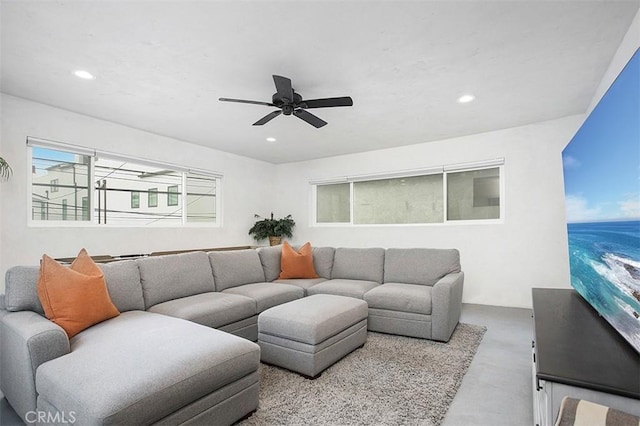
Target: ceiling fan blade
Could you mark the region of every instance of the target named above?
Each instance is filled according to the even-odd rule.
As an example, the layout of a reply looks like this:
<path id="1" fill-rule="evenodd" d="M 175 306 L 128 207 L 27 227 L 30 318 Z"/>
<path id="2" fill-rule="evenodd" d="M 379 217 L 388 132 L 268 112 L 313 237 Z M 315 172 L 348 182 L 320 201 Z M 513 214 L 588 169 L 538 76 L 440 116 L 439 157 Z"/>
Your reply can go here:
<path id="1" fill-rule="evenodd" d="M 315 127 L 318 128 L 325 126 L 328 123 L 303 109 L 298 109 L 293 112 L 294 116 L 295 115 L 299 118 L 305 121 Z"/>
<path id="2" fill-rule="evenodd" d="M 283 113 L 282 112 L 281 110 L 277 110 L 270 113 L 253 124 L 255 126 L 259 125 L 263 125 Z"/>
<path id="3" fill-rule="evenodd" d="M 285 98 L 292 102 L 294 98 L 293 94 L 293 90 L 291 81 L 289 78 L 276 75 L 273 75 L 273 79 L 277 90 L 277 98 Z"/>
<path id="4" fill-rule="evenodd" d="M 301 103 L 301 107 L 306 108 L 317 108 L 334 107 L 353 106 L 353 101 L 351 97 L 337 97 L 333 98 L 315 99 L 309 100 L 305 100 Z"/>
<path id="5" fill-rule="evenodd" d="M 242 103 L 249 104 L 261 105 L 275 107 L 275 105 L 271 103 L 257 101 L 247 100 L 238 99 L 224 98 L 219 98 L 219 101 L 228 102 Z"/>

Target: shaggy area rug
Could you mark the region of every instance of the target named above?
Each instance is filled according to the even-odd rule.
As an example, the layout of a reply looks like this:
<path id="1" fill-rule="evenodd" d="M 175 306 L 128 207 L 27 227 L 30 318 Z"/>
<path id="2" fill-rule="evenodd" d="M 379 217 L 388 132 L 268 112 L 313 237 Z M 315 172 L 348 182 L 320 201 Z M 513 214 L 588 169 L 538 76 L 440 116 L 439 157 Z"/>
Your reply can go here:
<path id="1" fill-rule="evenodd" d="M 369 332 L 366 344 L 326 370 L 315 380 L 309 380 L 287 370 L 260 364 L 260 392 L 259 409 L 240 425 L 400 425 L 437 425 L 441 423 L 456 393 L 486 330 L 484 327 L 460 323 L 447 343 Z"/>

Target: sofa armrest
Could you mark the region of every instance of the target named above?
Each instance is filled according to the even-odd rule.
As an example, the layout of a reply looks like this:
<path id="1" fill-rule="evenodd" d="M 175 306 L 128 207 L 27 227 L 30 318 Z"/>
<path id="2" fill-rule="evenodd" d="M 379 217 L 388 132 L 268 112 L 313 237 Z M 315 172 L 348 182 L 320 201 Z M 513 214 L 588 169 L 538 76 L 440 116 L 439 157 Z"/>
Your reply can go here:
<path id="1" fill-rule="evenodd" d="M 43 363 L 69 353 L 70 345 L 67 335 L 61 327 L 45 318 L 39 314 L 31 311 L 7 312 L 0 321 L 0 389 L 16 412 L 23 420 L 27 412 L 36 409 L 36 400 L 35 377 L 37 368 Z"/>
<path id="2" fill-rule="evenodd" d="M 452 333 L 459 321 L 461 313 L 462 296 L 464 277 L 464 272 L 462 272 L 448 274 L 440 279 L 434 286 L 432 292 L 432 339 L 447 342 L 450 338 Z"/>

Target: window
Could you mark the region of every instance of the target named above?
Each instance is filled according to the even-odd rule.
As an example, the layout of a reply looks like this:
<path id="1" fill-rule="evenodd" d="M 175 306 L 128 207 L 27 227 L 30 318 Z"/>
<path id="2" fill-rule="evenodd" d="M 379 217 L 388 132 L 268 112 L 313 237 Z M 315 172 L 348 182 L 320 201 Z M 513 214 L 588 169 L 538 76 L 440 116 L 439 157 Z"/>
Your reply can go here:
<path id="1" fill-rule="evenodd" d="M 467 220 L 500 219 L 500 187 L 499 168 L 490 168 L 490 169 L 467 171 L 451 173 L 447 173 L 447 220 Z"/>
<path id="2" fill-rule="evenodd" d="M 182 179 L 182 173 L 161 167 L 152 166 L 123 160 L 116 160 L 106 157 L 99 157 L 95 162 L 95 173 L 98 184 L 96 209 L 98 223 L 125 225 L 178 225 L 182 223 L 182 213 L 181 209 L 161 207 L 158 199 L 161 193 L 158 188 L 180 183 Z M 140 200 L 141 193 L 146 199 L 146 208 Z"/>
<path id="3" fill-rule="evenodd" d="M 27 144 L 32 147 L 31 205 L 33 221 L 84 221 L 94 224 L 149 226 L 182 225 L 190 223 L 207 224 L 217 224 L 219 204 L 217 200 L 220 177 L 211 173 L 182 170 L 177 166 L 148 162 L 144 160 L 130 160 L 116 154 L 97 153 L 78 147 L 70 146 L 68 151 L 65 144 L 28 138 Z M 159 197 L 164 199 L 166 193 L 167 203 L 159 203 Z M 54 186 L 59 189 L 58 193 L 52 194 Z M 140 198 L 145 194 L 147 199 L 146 204 Z"/>
<path id="4" fill-rule="evenodd" d="M 156 188 L 150 188 L 148 191 L 148 207 L 157 207 L 158 205 L 158 189 Z"/>
<path id="5" fill-rule="evenodd" d="M 428 175 L 422 176 L 354 182 L 354 224 L 401 224 L 442 222 L 443 210 L 442 175 Z"/>
<path id="6" fill-rule="evenodd" d="M 46 220 L 46 210 L 47 206 L 45 202 L 39 201 L 38 201 L 34 204 L 36 207 L 39 215 L 39 219 L 42 220 Z M 36 219 L 36 211 L 34 211 L 33 214 L 33 218 Z"/>
<path id="7" fill-rule="evenodd" d="M 350 224 L 354 225 L 452 223 L 463 221 L 498 220 L 502 218 L 501 196 L 502 190 L 500 174 L 504 160 L 500 159 L 480 163 L 454 166 L 443 166 L 422 171 L 394 172 L 383 175 L 358 176 L 341 178 L 339 183 L 314 183 L 315 205 L 315 224 Z"/>
<path id="8" fill-rule="evenodd" d="M 216 221 L 217 203 L 216 193 L 217 191 L 217 181 L 201 175 L 195 174 L 187 174 L 186 178 L 187 188 L 187 213 L 186 217 L 187 221 L 195 223 Z"/>
<path id="9" fill-rule="evenodd" d="M 322 223 L 350 223 L 350 183 L 341 184 L 318 185 L 316 189 L 317 199 L 316 208 L 317 222 Z"/>
<path id="10" fill-rule="evenodd" d="M 32 205 L 40 207 L 40 214 L 33 214 L 31 219 L 40 221 L 57 220 L 62 220 L 62 200 L 72 200 L 71 208 L 76 212 L 83 197 L 88 197 L 90 185 L 90 178 L 89 169 L 90 159 L 86 156 L 63 151 L 53 150 L 35 146 L 32 151 L 32 169 L 31 183 L 32 193 L 31 197 Z M 74 213 L 74 220 L 86 220 L 84 214 L 81 218 L 75 219 Z"/>
<path id="11" fill-rule="evenodd" d="M 88 197 L 82 197 L 82 202 L 81 200 L 82 206 L 82 220 L 85 221 L 89 221 L 90 219 L 89 201 Z"/>
<path id="12" fill-rule="evenodd" d="M 179 189 L 178 185 L 172 185 L 174 186 L 169 186 L 167 190 L 167 205 L 170 206 L 177 206 L 179 203 Z"/>

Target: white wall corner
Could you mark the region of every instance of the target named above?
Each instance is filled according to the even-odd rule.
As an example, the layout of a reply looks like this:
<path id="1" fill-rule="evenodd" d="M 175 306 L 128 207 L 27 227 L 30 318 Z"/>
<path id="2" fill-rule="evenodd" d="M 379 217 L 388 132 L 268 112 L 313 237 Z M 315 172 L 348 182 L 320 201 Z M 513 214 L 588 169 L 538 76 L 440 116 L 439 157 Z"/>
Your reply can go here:
<path id="1" fill-rule="evenodd" d="M 636 51 L 640 46 L 640 10 L 638 10 L 626 34 L 613 57 L 611 62 L 598 87 L 587 110 L 585 118 L 590 114 L 609 88 Z"/>

